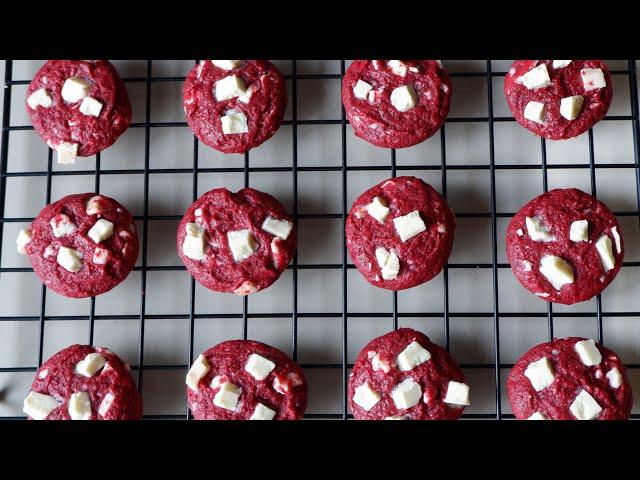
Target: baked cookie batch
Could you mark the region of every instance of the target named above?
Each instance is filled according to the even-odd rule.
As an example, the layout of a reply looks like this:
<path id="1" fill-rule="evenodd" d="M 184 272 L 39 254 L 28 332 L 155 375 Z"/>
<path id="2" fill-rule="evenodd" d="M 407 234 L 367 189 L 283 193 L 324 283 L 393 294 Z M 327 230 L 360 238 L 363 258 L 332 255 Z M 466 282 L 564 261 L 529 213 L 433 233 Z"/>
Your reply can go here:
<path id="1" fill-rule="evenodd" d="M 512 217 L 506 234 L 506 252 L 514 275 L 525 288 L 544 301 L 569 304 L 590 300 L 612 282 L 622 266 L 624 251 L 623 233 L 612 212 L 593 196 L 576 189 L 555 189 L 534 198 Z M 205 193 L 188 208 L 177 230 L 177 253 L 194 279 L 212 291 L 246 295 L 269 287 L 278 279 L 296 253 L 297 235 L 295 222 L 275 197 L 248 187 L 234 193 L 222 187 Z M 390 178 L 362 193 L 353 203 L 345 223 L 345 239 L 353 262 L 368 283 L 389 290 L 403 290 L 427 282 L 440 273 L 452 250 L 456 223 L 454 213 L 437 190 L 416 177 Z M 34 271 L 46 286 L 67 297 L 84 298 L 107 292 L 123 281 L 134 267 L 140 248 L 132 215 L 114 199 L 95 193 L 72 194 L 45 207 L 28 228 L 18 233 L 17 250 L 28 255 Z M 452 355 L 420 332 L 403 327 L 371 341 L 359 354 L 349 378 L 348 396 L 353 418 L 370 420 L 457 419 L 470 402 L 470 388 Z M 615 353 L 587 338 L 558 339 L 533 347 L 514 366 L 506 383 L 513 412 L 517 419 L 629 419 L 633 396 L 624 367 Z M 131 107 L 124 84 L 114 67 L 106 60 L 54 60 L 42 65 L 27 90 L 26 108 L 39 135 L 57 152 L 58 163 L 69 164 L 111 146 L 131 123 Z M 432 136 L 446 120 L 452 95 L 450 79 L 440 60 L 354 60 L 342 81 L 342 102 L 355 135 L 382 148 L 410 147 Z M 260 342 L 236 340 L 217 345 L 197 356 L 186 377 L 186 395 L 195 419 L 293 420 L 302 418 L 307 404 L 307 384 L 302 369 L 284 353 Z M 266 142 L 281 125 L 288 100 L 283 77 L 270 62 L 261 60 L 203 60 L 190 71 L 184 85 L 184 108 L 188 124 L 201 142 L 224 153 L 243 153 Z M 516 60 L 505 77 L 505 98 L 517 122 L 537 135 L 552 140 L 567 139 L 585 132 L 605 116 L 612 99 L 612 80 L 605 64 L 600 60 Z M 42 364 L 23 406 L 30 419 L 141 419 L 143 403 L 126 365 L 109 349 L 73 344 Z"/>

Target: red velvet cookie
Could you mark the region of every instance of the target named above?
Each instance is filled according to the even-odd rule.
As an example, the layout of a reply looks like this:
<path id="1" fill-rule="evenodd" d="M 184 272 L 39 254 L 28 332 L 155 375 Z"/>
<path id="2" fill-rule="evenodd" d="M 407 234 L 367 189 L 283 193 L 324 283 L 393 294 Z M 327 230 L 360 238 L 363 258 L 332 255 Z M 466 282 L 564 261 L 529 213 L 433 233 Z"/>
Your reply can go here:
<path id="1" fill-rule="evenodd" d="M 234 194 L 224 187 L 206 192 L 188 208 L 178 228 L 177 241 L 178 254 L 188 270 L 198 282 L 211 290 L 245 295 L 266 288 L 278 279 L 293 257 L 297 239 L 295 226 L 282 205 L 273 196 L 247 187 Z"/>
<path id="2" fill-rule="evenodd" d="M 191 70 L 185 81 L 183 90 L 184 108 L 188 123 L 200 141 L 213 148 L 224 153 L 243 153 L 258 146 L 271 137 L 277 130 L 282 122 L 287 104 L 287 97 L 284 79 L 272 63 L 264 60 L 203 60 Z"/>
<path id="3" fill-rule="evenodd" d="M 41 420 L 135 420 L 143 417 L 142 398 L 131 375 L 129 368 L 117 355 L 106 348 L 86 345 L 72 345 L 60 351 L 47 360 L 38 370 L 29 393 L 24 402 L 23 410 L 30 419 Z"/>
<path id="4" fill-rule="evenodd" d="M 451 92 L 451 84 L 448 76 L 440 61 L 434 60 L 355 60 L 346 71 L 342 84 L 342 100 L 346 114 L 357 136 L 377 146 L 391 148 L 400 148 L 412 146 L 423 141 L 431 136 L 442 126 L 449 111 Z"/>
<path id="5" fill-rule="evenodd" d="M 405 176 L 386 180 L 368 190 L 358 197 L 351 209 L 345 226 L 347 243 L 353 262 L 368 282 L 376 286 L 391 290 L 401 290 L 421 284 L 435 277 L 443 268 L 451 252 L 455 227 L 455 216 L 444 199 L 436 190 L 418 178 Z"/>
<path id="6" fill-rule="evenodd" d="M 615 353 L 594 341 L 576 337 L 558 339 L 535 346 L 522 356 L 512 369 L 507 380 L 509 399 L 514 415 L 519 419 L 546 420 L 624 420 L 630 417 L 633 402 L 631 386 L 626 375 L 626 370 Z"/>
<path id="7" fill-rule="evenodd" d="M 348 391 L 350 407 L 356 420 L 454 420 L 461 416 L 466 405 L 469 405 L 469 388 L 465 383 L 464 377 L 457 363 L 445 349 L 431 342 L 423 333 L 407 328 L 401 328 L 373 340 L 365 346 L 359 354 L 350 375 Z"/>
<path id="8" fill-rule="evenodd" d="M 111 63 L 105 60 L 50 60 L 39 69 L 28 87 L 26 104 L 29 115 L 36 131 L 51 148 L 57 150 L 59 163 L 74 163 L 77 156 L 85 157 L 94 155 L 112 145 L 129 126 L 131 121 L 131 105 L 124 83 Z"/>
<path id="9" fill-rule="evenodd" d="M 604 117 L 610 105 L 613 91 L 611 77 L 605 63 L 600 60 L 515 60 L 505 79 L 504 90 L 507 102 L 516 120 L 523 126 L 537 135 L 548 139 L 559 140 L 575 137 L 585 132 Z"/>
<path id="10" fill-rule="evenodd" d="M 622 232 L 612 212 L 601 202 L 594 197 L 577 189 L 556 189 L 536 197 L 528 203 L 512 218 L 506 233 L 506 251 L 512 270 L 520 283 L 531 292 L 547 301 L 568 304 L 588 300 L 602 291 L 615 277 L 622 266 L 624 251 Z"/>
<path id="11" fill-rule="evenodd" d="M 31 224 L 30 228 L 21 231 L 17 240 L 18 252 L 27 254 L 35 272 L 47 287 L 66 297 L 80 298 L 99 295 L 110 290 L 123 281 L 134 267 L 139 251 L 138 237 L 133 217 L 123 206 L 113 199 L 92 193 L 69 195 L 45 207 Z"/>
<path id="12" fill-rule="evenodd" d="M 301 368 L 283 352 L 271 346 L 256 341 L 232 340 L 223 342 L 207 350 L 197 357 L 186 377 L 188 403 L 195 419 L 202 420 L 297 420 L 302 418 L 307 405 L 307 383 Z"/>

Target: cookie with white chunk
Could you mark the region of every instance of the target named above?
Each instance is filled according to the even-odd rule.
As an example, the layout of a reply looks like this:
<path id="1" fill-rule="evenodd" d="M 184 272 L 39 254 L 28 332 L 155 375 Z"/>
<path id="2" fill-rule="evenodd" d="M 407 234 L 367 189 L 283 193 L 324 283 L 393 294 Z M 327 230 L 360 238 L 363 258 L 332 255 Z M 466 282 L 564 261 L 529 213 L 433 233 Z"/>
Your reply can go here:
<path id="1" fill-rule="evenodd" d="M 282 351 L 260 342 L 244 340 L 233 340 L 223 342 L 205 351 L 195 359 L 186 376 L 186 388 L 189 406 L 195 419 L 202 420 L 297 420 L 302 418 L 307 405 L 307 383 L 301 368 Z"/>
<path id="2" fill-rule="evenodd" d="M 142 398 L 131 375 L 129 368 L 116 354 L 106 348 L 87 345 L 71 345 L 52 356 L 37 371 L 29 392 L 23 401 L 23 411 L 31 420 L 134 420 L 142 418 Z"/>
<path id="3" fill-rule="evenodd" d="M 524 420 L 624 420 L 630 417 L 633 402 L 631 386 L 627 378 L 626 370 L 618 356 L 612 351 L 590 339 L 572 337 L 559 339 L 537 345 L 524 354 L 514 366 L 510 372 L 506 383 L 511 407 L 516 418 Z"/>
<path id="4" fill-rule="evenodd" d="M 577 189 L 556 189 L 543 194 L 530 201 L 512 218 L 506 233 L 506 251 L 512 270 L 520 283 L 528 290 L 546 301 L 569 304 L 585 301 L 602 292 L 616 276 L 622 266 L 624 255 L 624 245 L 622 232 L 613 213 L 601 202 L 594 197 Z"/>
<path id="5" fill-rule="evenodd" d="M 224 153 L 243 153 L 260 145 L 274 135 L 282 122 L 287 104 L 287 96 L 284 78 L 270 61 L 262 60 L 202 60 L 188 74 L 184 84 L 183 93 L 184 111 L 189 125 L 200 141 L 213 148 Z"/>
<path id="6" fill-rule="evenodd" d="M 266 288 L 278 279 L 293 257 L 297 241 L 296 228 L 282 205 L 271 195 L 249 188 L 233 193 L 225 188 L 218 188 L 205 193 L 189 207 L 178 227 L 177 248 L 180 257 L 188 270 L 200 284 L 214 291 L 246 295 Z"/>
<path id="7" fill-rule="evenodd" d="M 442 270 L 451 252 L 454 237 L 455 217 L 445 200 L 435 189 L 417 177 L 404 176 L 386 180 L 368 190 L 357 198 L 351 208 L 345 227 L 347 244 L 353 262 L 367 281 L 375 286 L 392 290 L 400 290 L 410 288 L 430 280 Z"/>
<path id="8" fill-rule="evenodd" d="M 400 148 L 412 146 L 429 138 L 442 126 L 449 112 L 451 93 L 451 85 L 448 75 L 439 60 L 354 60 L 346 71 L 342 84 L 342 100 L 346 114 L 354 131 L 357 136 L 377 146 L 391 148 Z"/>
<path id="9" fill-rule="evenodd" d="M 375 339 L 368 343 L 359 354 L 350 375 L 348 391 L 350 407 L 356 420 L 452 420 L 460 417 L 465 407 L 470 404 L 469 388 L 457 363 L 446 350 L 430 341 L 424 334 L 409 328 L 401 328 Z"/>
<path id="10" fill-rule="evenodd" d="M 85 157 L 94 155 L 112 145 L 129 126 L 131 121 L 131 105 L 124 83 L 111 63 L 105 60 L 50 60 L 39 69 L 27 89 L 26 107 L 34 127 L 37 132 L 49 146 L 57 152 L 57 161 L 62 164 L 75 163 L 77 157 Z"/>
<path id="11" fill-rule="evenodd" d="M 135 224 L 132 216 L 122 205 L 112 198 L 91 193 L 69 195 L 45 207 L 28 227 L 20 232 L 16 240 L 18 252 L 27 254 L 35 272 L 47 287 L 66 297 L 79 298 L 95 296 L 108 291 L 124 281 L 134 267 L 139 251 L 139 243 Z"/>
<path id="12" fill-rule="evenodd" d="M 516 120 L 523 126 L 537 135 L 552 140 L 560 140 L 572 138 L 586 132 L 605 116 L 610 105 L 613 92 L 611 76 L 605 63 L 600 60 L 515 60 L 505 78 L 504 90 L 507 102 Z"/>

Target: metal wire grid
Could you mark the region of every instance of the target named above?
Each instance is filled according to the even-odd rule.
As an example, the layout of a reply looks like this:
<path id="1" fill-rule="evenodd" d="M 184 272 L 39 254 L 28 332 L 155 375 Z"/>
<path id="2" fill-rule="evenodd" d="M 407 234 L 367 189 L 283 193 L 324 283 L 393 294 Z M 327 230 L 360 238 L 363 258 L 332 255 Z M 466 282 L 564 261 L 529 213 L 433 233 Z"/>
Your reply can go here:
<path id="1" fill-rule="evenodd" d="M 33 172 L 7 172 L 8 148 L 11 131 L 32 130 L 32 126 L 11 124 L 11 93 L 13 85 L 27 85 L 31 80 L 13 80 L 13 61 L 6 60 L 0 160 L 0 240 L 6 223 L 29 222 L 34 218 L 5 218 L 7 179 L 11 177 L 46 176 L 46 204 L 50 203 L 52 176 L 57 175 L 95 175 L 95 192 L 100 192 L 101 175 L 128 174 L 144 174 L 144 200 L 143 215 L 134 218 L 142 222 L 141 243 L 141 265 L 134 269 L 141 272 L 140 293 L 141 299 L 139 315 L 95 315 L 95 298 L 91 298 L 89 314 L 81 316 L 45 316 L 47 289 L 42 285 L 40 296 L 40 313 L 36 316 L 0 316 L 0 321 L 39 322 L 38 367 L 0 367 L 0 372 L 35 372 L 42 363 L 45 326 L 48 320 L 86 320 L 89 324 L 88 344 L 93 344 L 95 322 L 102 320 L 139 320 L 138 364 L 130 366 L 137 377 L 138 388 L 142 391 L 145 370 L 187 370 L 194 356 L 194 325 L 197 318 L 235 318 L 242 322 L 243 338 L 247 339 L 248 321 L 252 318 L 291 318 L 291 342 L 293 359 L 298 360 L 298 319 L 307 317 L 320 318 L 342 318 L 342 363 L 300 364 L 305 369 L 336 369 L 342 372 L 342 411 L 333 413 L 307 414 L 304 418 L 345 419 L 353 417 L 348 412 L 347 386 L 349 370 L 347 342 L 349 317 L 390 317 L 386 312 L 349 313 L 347 306 L 347 270 L 356 267 L 348 262 L 346 243 L 342 241 L 341 264 L 300 264 L 296 255 L 289 267 L 292 271 L 292 311 L 277 313 L 248 313 L 249 296 L 243 298 L 242 312 L 234 314 L 195 314 L 195 280 L 190 278 L 190 302 L 188 314 L 160 315 L 146 315 L 147 272 L 156 271 L 185 270 L 183 266 L 155 266 L 147 264 L 148 242 L 148 221 L 153 220 L 180 220 L 180 215 L 149 215 L 149 175 L 156 174 L 192 173 L 193 201 L 198 195 L 198 173 L 243 172 L 245 186 L 250 186 L 250 172 L 281 172 L 290 174 L 293 188 L 293 219 L 341 219 L 343 228 L 348 213 L 347 192 L 347 173 L 351 171 L 389 171 L 392 177 L 402 170 L 441 171 L 441 193 L 447 197 L 447 170 L 488 170 L 490 174 L 490 213 L 474 213 L 456 212 L 458 218 L 491 218 L 492 261 L 488 263 L 447 263 L 442 274 L 444 300 L 442 312 L 399 313 L 397 292 L 393 292 L 391 313 L 394 329 L 398 327 L 398 319 L 403 317 L 444 318 L 445 348 L 449 349 L 450 332 L 449 320 L 456 317 L 487 317 L 493 319 L 493 339 L 494 359 L 492 363 L 462 363 L 463 369 L 493 369 L 495 373 L 495 413 L 464 414 L 463 418 L 486 419 L 514 418 L 511 414 L 502 413 L 500 370 L 513 367 L 508 363 L 500 363 L 500 318 L 521 317 L 547 317 L 549 340 L 554 336 L 554 317 L 597 317 L 598 342 L 604 343 L 602 318 L 640 316 L 640 312 L 603 312 L 600 294 L 596 302 L 596 312 L 553 313 L 553 305 L 548 304 L 547 313 L 522 313 L 500 312 L 498 306 L 498 270 L 509 268 L 507 263 L 498 263 L 497 222 L 499 218 L 510 218 L 514 212 L 500 212 L 496 203 L 496 170 L 541 170 L 543 190 L 548 190 L 547 174 L 549 169 L 589 169 L 592 194 L 596 195 L 596 172 L 600 166 L 610 169 L 631 169 L 635 170 L 637 210 L 633 211 L 615 211 L 618 216 L 640 217 L 639 107 L 635 60 L 628 60 L 627 70 L 613 70 L 612 74 L 628 76 L 631 115 L 607 116 L 604 120 L 626 120 L 632 122 L 634 163 L 595 164 L 593 130 L 588 131 L 589 164 L 561 163 L 547 164 L 545 139 L 540 140 L 541 164 L 495 164 L 494 122 L 513 122 L 513 117 L 494 117 L 492 78 L 505 76 L 507 72 L 493 72 L 491 60 L 486 60 L 486 72 L 470 72 L 450 73 L 450 77 L 486 77 L 488 114 L 484 117 L 459 117 L 446 119 L 446 123 L 463 122 L 480 122 L 488 124 L 489 140 L 489 165 L 447 165 L 446 124 L 441 129 L 441 165 L 396 165 L 396 150 L 390 150 L 390 165 L 349 166 L 347 155 L 347 122 L 343 108 L 340 119 L 297 120 L 297 81 L 308 79 L 341 79 L 345 71 L 345 60 L 340 60 L 340 74 L 297 74 L 297 61 L 291 61 L 291 74 L 284 76 L 291 81 L 292 119 L 283 123 L 292 129 L 291 167 L 258 167 L 250 165 L 250 153 L 245 154 L 243 167 L 213 168 L 198 168 L 199 141 L 194 136 L 192 168 L 150 168 L 150 132 L 152 128 L 187 126 L 186 122 L 151 122 L 151 87 L 154 82 L 183 82 L 184 77 L 152 76 L 152 60 L 146 60 L 146 76 L 124 78 L 125 83 L 145 83 L 145 122 L 133 123 L 130 128 L 144 128 L 144 169 L 101 170 L 100 154 L 96 155 L 95 170 L 53 171 L 53 150 L 48 150 L 46 170 Z M 189 319 L 189 356 L 183 365 L 144 365 L 145 319 Z M 303 269 L 331 269 L 341 271 L 342 291 L 342 311 L 333 313 L 298 313 L 298 272 Z M 449 312 L 449 269 L 470 269 L 492 269 L 493 312 Z M 341 125 L 341 166 L 298 167 L 298 125 Z M 329 172 L 341 172 L 342 211 L 338 213 L 298 213 L 298 172 Z M 188 409 L 183 415 L 147 415 L 143 418 L 166 419 L 192 419 Z M 0 266 L 0 274 L 11 272 L 31 272 L 32 268 L 13 268 Z M 625 267 L 640 267 L 640 262 L 623 262 Z M 626 364 L 629 369 L 640 370 L 639 364 Z M 25 417 L 1 417 L 7 419 Z"/>

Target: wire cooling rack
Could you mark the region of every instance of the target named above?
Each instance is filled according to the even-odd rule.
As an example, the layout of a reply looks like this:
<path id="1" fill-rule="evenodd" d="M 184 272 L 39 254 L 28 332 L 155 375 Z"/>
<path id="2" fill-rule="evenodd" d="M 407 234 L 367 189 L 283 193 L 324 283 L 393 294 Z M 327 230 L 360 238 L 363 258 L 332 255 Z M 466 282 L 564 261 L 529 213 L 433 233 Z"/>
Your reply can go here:
<path id="1" fill-rule="evenodd" d="M 21 401 L 39 364 L 59 348 L 44 348 L 56 324 L 82 325 L 81 336 L 63 331 L 55 341 L 60 348 L 74 342 L 94 344 L 97 326 L 104 324 L 128 337 L 128 360 L 145 400 L 145 419 L 191 419 L 183 398 L 168 410 L 158 406 L 158 398 L 167 395 L 162 379 L 171 375 L 173 396 L 184 397 L 184 374 L 199 351 L 226 338 L 256 338 L 269 320 L 278 321 L 280 347 L 301 363 L 310 382 L 310 407 L 305 419 L 350 419 L 346 390 L 353 358 L 368 340 L 402 324 L 421 329 L 454 353 L 470 380 L 474 404 L 462 418 L 481 419 L 513 418 L 504 396 L 504 379 L 516 358 L 532 345 L 559 335 L 586 334 L 622 352 L 633 385 L 640 385 L 640 363 L 638 356 L 640 306 L 635 299 L 635 272 L 640 265 L 632 252 L 639 238 L 640 182 L 638 92 L 635 60 L 617 61 L 612 71 L 617 86 L 614 95 L 628 97 L 628 105 L 620 105 L 597 126 L 569 146 L 585 153 L 577 159 L 521 129 L 499 103 L 503 95 L 500 86 L 509 62 L 483 61 L 458 71 L 445 61 L 454 85 L 453 98 L 464 96 L 483 106 L 479 116 L 462 106 L 429 143 L 428 154 L 379 149 L 355 162 L 352 151 L 355 140 L 342 109 L 332 118 L 300 118 L 301 104 L 316 95 L 300 92 L 301 83 L 311 81 L 339 83 L 349 62 L 337 60 L 335 73 L 300 73 L 301 61 L 285 62 L 291 111 L 278 135 L 287 135 L 288 157 L 273 165 L 254 158 L 254 151 L 212 167 L 202 165 L 206 151 L 193 136 L 191 151 L 182 151 L 179 168 L 156 168 L 153 142 L 170 128 L 189 129 L 184 121 L 154 121 L 154 87 L 169 83 L 179 93 L 184 76 L 154 75 L 154 60 L 141 61 L 141 75 L 123 75 L 128 89 L 138 92 L 131 130 L 141 130 L 143 163 L 140 168 L 112 168 L 96 154 L 94 168 L 84 169 L 83 158 L 71 169 L 56 167 L 51 150 L 33 162 L 47 168 L 21 168 L 20 158 L 10 160 L 10 143 L 19 132 L 34 130 L 28 123 L 15 123 L 24 102 L 23 90 L 31 79 L 14 77 L 15 61 L 5 61 L 0 180 L 0 335 L 10 354 L 0 356 L 0 418 L 22 418 Z M 255 186 L 252 179 L 267 172 L 290 185 L 290 210 L 302 236 L 301 244 L 278 289 L 279 298 L 262 310 L 249 307 L 261 293 L 231 301 L 231 307 L 198 306 L 202 294 L 196 282 L 188 276 L 188 303 L 182 313 L 152 310 L 147 297 L 168 294 L 176 286 L 171 279 L 160 286 L 149 278 L 161 272 L 186 274 L 182 265 L 150 262 L 150 245 L 158 236 L 150 233 L 156 223 L 168 223 L 161 258 L 175 257 L 174 234 L 180 212 L 157 213 L 150 196 L 152 179 L 189 177 L 190 202 L 212 187 L 202 176 L 240 175 L 239 186 Z M 129 280 L 113 291 L 125 298 L 109 297 L 108 304 L 131 301 L 137 312 L 100 314 L 94 297 L 88 301 L 88 312 L 79 314 L 68 302 L 50 312 L 47 303 L 60 298 L 33 280 L 32 269 L 11 255 L 17 230 L 30 222 L 40 208 L 63 195 L 52 197 L 54 178 L 90 179 L 96 193 L 110 176 L 119 179 L 135 176 L 142 178 L 140 210 L 136 216 L 141 244 L 140 260 Z M 606 303 L 601 296 L 577 307 L 554 306 L 534 299 L 515 285 L 503 254 L 503 230 L 516 208 L 534 195 L 503 203 L 502 190 L 518 190 L 522 178 L 537 193 L 573 183 L 597 196 L 599 187 L 607 190 L 606 201 L 627 184 L 626 202 L 610 204 L 624 226 L 628 257 Z M 458 216 L 457 244 L 462 244 L 439 276 L 424 286 L 405 292 L 383 292 L 367 285 L 350 262 L 342 231 L 353 198 L 384 177 L 406 174 L 423 176 L 446 196 Z M 339 248 L 335 261 L 302 261 L 304 227 L 315 221 L 336 223 L 340 241 L 321 243 L 321 249 Z M 152 361 L 145 353 L 160 336 L 149 337 L 151 325 L 157 321 L 186 322 L 186 335 L 162 334 L 163 347 L 180 342 L 183 348 L 175 362 Z M 321 204 L 334 206 L 333 211 L 316 211 L 300 198 L 317 181 L 323 189 L 323 175 L 328 173 L 333 189 Z M 35 178 L 42 200 L 30 214 L 20 215 L 20 202 L 26 197 L 10 184 Z M 331 125 L 335 135 L 301 151 L 301 129 Z M 475 152 L 459 150 L 464 135 L 482 136 L 487 162 L 473 161 Z M 234 333 L 224 332 L 219 338 L 199 333 L 198 322 L 219 320 L 235 327 Z M 332 165 L 310 165 L 304 160 L 311 150 L 327 149 L 329 140 L 336 154 Z M 475 209 L 474 184 L 479 175 L 487 181 L 486 208 Z M 314 297 L 335 302 L 336 308 L 308 308 L 301 304 Z M 485 252 L 468 256 L 479 230 L 483 232 Z M 625 141 L 625 153 L 614 159 L 597 145 L 602 140 L 616 153 Z M 336 326 L 332 336 L 308 327 L 308 323 Z M 628 137 L 613 137 L 606 124 L 621 125 Z M 472 79 L 482 82 L 482 88 L 461 88 L 458 84 Z M 503 141 L 501 127 L 509 123 L 516 127 Z M 309 275 L 328 271 L 331 277 L 312 280 Z M 146 390 L 148 376 L 161 385 Z M 354 334 L 354 324 L 362 321 L 365 328 Z M 30 275 L 27 287 L 15 278 Z M 300 351 L 311 345 L 316 357 Z M 318 397 L 329 400 L 326 405 L 313 404 Z M 533 161 L 521 160 L 524 151 L 533 156 Z M 568 177 L 560 180 L 553 176 L 557 171 Z M 16 157 L 31 155 L 30 151 L 14 153 Z M 31 354 L 20 355 L 24 343 Z M 123 353 L 113 342 L 105 345 Z M 557 321 L 573 322 L 558 328 Z M 560 161 L 551 160 L 551 148 Z M 326 371 L 333 380 L 321 379 Z M 455 284 L 467 281 L 466 288 Z"/>

